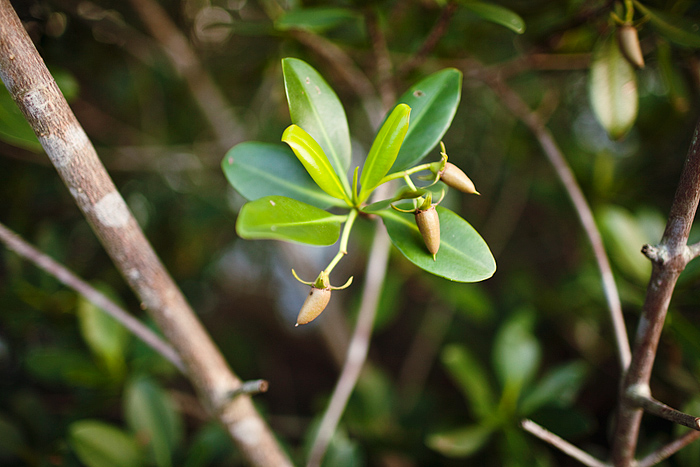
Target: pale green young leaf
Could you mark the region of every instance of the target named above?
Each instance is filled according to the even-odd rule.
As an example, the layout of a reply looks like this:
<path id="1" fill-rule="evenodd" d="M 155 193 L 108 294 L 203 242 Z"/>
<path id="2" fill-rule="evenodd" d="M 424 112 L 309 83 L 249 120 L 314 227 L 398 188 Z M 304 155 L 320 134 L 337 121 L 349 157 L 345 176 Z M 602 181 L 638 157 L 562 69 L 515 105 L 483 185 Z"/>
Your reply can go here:
<path id="1" fill-rule="evenodd" d="M 351 147 L 348 124 L 345 112 L 336 94 L 315 69 L 302 60 L 291 58 L 284 58 L 282 62 L 286 95 L 292 122 L 305 130 L 323 149 L 348 192 L 350 192 L 349 185 L 347 181 L 347 173 L 351 159 Z"/>
<path id="2" fill-rule="evenodd" d="M 254 200 L 266 196 L 284 196 L 296 199 L 320 208 L 325 208 L 333 205 L 345 207 L 346 203 L 330 196 L 320 189 L 297 159 L 294 153 L 286 145 L 255 142 L 244 142 L 233 147 L 222 160 L 222 169 L 227 179 L 236 190 L 248 200 Z"/>
<path id="3" fill-rule="evenodd" d="M 396 159 L 409 127 L 410 107 L 405 104 L 398 104 L 383 124 L 374 140 L 363 167 L 360 179 L 361 188 L 359 195 L 360 202 L 364 202 L 371 193 L 378 185 L 381 179 L 386 175 Z"/>
<path id="4" fill-rule="evenodd" d="M 340 224 L 343 216 L 336 216 L 318 208 L 290 198 L 279 196 L 269 196 L 245 204 L 239 213 L 236 225 L 236 231 L 241 238 L 250 239 L 269 239 L 289 241 L 321 246 L 331 245 L 337 241 L 340 235 Z"/>
<path id="5" fill-rule="evenodd" d="M 309 174 L 320 188 L 332 197 L 345 200 L 350 204 L 349 194 L 331 165 L 329 160 L 321 147 L 305 130 L 298 126 L 293 124 L 288 127 L 284 132 L 282 136 L 282 141 L 288 144 L 306 169 Z"/>
<path id="6" fill-rule="evenodd" d="M 638 94 L 635 70 L 619 49 L 618 43 L 614 36 L 611 35 L 598 42 L 594 50 L 589 79 L 589 96 L 595 116 L 612 139 L 622 139 L 631 128 L 636 120 L 638 108 Z"/>
<path id="7" fill-rule="evenodd" d="M 441 355 L 442 363 L 464 396 L 474 416 L 482 420 L 488 418 L 491 413 L 495 412 L 496 406 L 492 388 L 482 364 L 464 346 L 454 344 L 446 346 Z"/>

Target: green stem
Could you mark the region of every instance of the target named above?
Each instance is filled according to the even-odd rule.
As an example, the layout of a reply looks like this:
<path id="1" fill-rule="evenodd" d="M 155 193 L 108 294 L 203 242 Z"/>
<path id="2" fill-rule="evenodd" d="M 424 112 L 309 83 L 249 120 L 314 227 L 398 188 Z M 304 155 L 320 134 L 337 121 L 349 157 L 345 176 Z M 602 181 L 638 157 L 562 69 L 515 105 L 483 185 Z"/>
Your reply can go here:
<path id="1" fill-rule="evenodd" d="M 329 275 L 334 268 L 338 263 L 343 256 L 347 254 L 347 247 L 350 233 L 352 229 L 355 220 L 356 220 L 358 213 L 358 209 L 352 209 L 347 216 L 347 220 L 343 229 L 340 241 L 339 251 L 338 252 L 329 264 L 325 270 L 325 272 Z"/>
<path id="2" fill-rule="evenodd" d="M 411 190 L 416 191 L 417 189 L 412 181 L 409 176 L 408 173 L 404 173 L 404 175 L 403 177 L 405 182 L 409 187 Z"/>
<path id="3" fill-rule="evenodd" d="M 381 179 L 378 185 L 380 185 L 393 180 L 405 177 L 405 176 L 425 170 L 430 170 L 431 166 L 436 163 L 425 163 L 404 171 L 396 172 L 387 175 Z"/>
<path id="4" fill-rule="evenodd" d="M 634 8 L 633 1 L 631 0 L 625 0 L 626 15 L 625 16 L 625 24 L 632 24 L 634 15 Z"/>

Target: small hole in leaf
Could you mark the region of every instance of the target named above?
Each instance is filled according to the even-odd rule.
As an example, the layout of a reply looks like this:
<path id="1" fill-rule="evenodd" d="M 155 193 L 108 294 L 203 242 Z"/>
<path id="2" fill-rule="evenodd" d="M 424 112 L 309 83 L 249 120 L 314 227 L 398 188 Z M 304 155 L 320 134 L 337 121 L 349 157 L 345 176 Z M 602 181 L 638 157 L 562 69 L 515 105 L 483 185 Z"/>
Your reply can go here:
<path id="1" fill-rule="evenodd" d="M 415 97 L 419 98 L 424 96 L 425 94 L 424 92 L 420 90 L 417 90 L 413 92 L 414 97 Z"/>

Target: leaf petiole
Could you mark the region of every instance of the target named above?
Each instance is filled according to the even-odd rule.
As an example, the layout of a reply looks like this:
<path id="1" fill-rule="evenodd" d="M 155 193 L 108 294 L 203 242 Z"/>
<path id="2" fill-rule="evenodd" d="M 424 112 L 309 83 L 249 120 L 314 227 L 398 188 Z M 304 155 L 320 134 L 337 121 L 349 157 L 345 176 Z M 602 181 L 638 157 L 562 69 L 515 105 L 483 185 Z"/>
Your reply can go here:
<path id="1" fill-rule="evenodd" d="M 338 263 L 347 253 L 347 247 L 351 231 L 358 214 L 358 209 L 352 209 L 347 216 L 342 216 L 347 218 L 340 239 L 339 251 L 338 252 L 324 271 L 329 275 L 334 268 Z"/>

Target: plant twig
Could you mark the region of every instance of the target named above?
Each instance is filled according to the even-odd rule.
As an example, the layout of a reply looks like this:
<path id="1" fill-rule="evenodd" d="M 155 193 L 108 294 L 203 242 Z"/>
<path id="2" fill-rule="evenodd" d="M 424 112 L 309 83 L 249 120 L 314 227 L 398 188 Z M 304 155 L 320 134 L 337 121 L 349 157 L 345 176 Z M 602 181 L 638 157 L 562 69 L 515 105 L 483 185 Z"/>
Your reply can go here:
<path id="1" fill-rule="evenodd" d="M 451 20 L 457 10 L 458 6 L 456 1 L 450 1 L 443 9 L 441 14 L 419 50 L 406 62 L 400 67 L 397 74 L 399 77 L 404 76 L 422 64 L 437 45 L 440 40 L 446 33 Z"/>
<path id="2" fill-rule="evenodd" d="M 629 395 L 629 400 L 633 401 L 647 412 L 681 425 L 691 428 L 695 430 L 700 430 L 700 418 L 678 411 L 646 394 L 646 389 L 642 391 L 628 391 Z"/>
<path id="3" fill-rule="evenodd" d="M 185 368 L 180 357 L 172 347 L 146 326 L 102 293 L 81 279 L 69 270 L 22 239 L 19 235 L 0 223 L 0 242 L 4 243 L 9 249 L 34 264 L 59 281 L 79 294 L 119 322 L 134 335 L 170 362 L 184 374 Z"/>
<path id="4" fill-rule="evenodd" d="M 521 423 L 522 428 L 545 442 L 555 447 L 561 451 L 585 465 L 589 467 L 608 467 L 610 465 L 601 461 L 556 435 L 552 433 L 533 421 L 525 418 Z"/>
<path id="5" fill-rule="evenodd" d="M 250 464 L 262 466 L 285 466 L 290 464 L 268 427 L 254 407 L 249 396 L 240 396 L 230 401 L 227 395 L 241 385 L 241 381 L 231 370 L 155 253 L 100 161 L 95 150 L 35 48 L 8 0 L 0 0 L 0 76 L 13 99 L 23 113 L 74 199 L 115 264 L 170 343 L 174 346 L 182 359 L 189 378 L 204 404 L 222 423 Z"/>
<path id="6" fill-rule="evenodd" d="M 155 0 L 131 0 L 132 5 L 152 35 L 159 43 L 177 71 L 186 81 L 190 91 L 215 133 L 218 141 L 224 150 L 243 139 L 243 133 L 241 123 L 237 121 L 232 111 L 226 104 L 227 100 L 211 78 L 205 71 L 199 59 L 192 49 L 185 35 L 181 33 L 162 7 Z"/>
<path id="7" fill-rule="evenodd" d="M 531 110 L 518 94 L 497 78 L 482 76 L 483 81 L 493 89 L 500 97 L 503 104 L 531 130 L 555 170 L 572 202 L 584 230 L 589 240 L 601 275 L 603 288 L 612 322 L 620 366 L 624 371 L 629 365 L 631 358 L 631 352 L 618 291 L 600 233 L 597 228 L 592 212 L 577 182 L 573 173 L 551 133 L 546 127 L 537 114 Z"/>
<path id="8" fill-rule="evenodd" d="M 693 430 L 687 433 L 678 439 L 668 444 L 653 452 L 637 462 L 637 467 L 650 467 L 660 463 L 699 438 L 700 438 L 700 431 Z"/>
<path id="9" fill-rule="evenodd" d="M 652 258 L 652 272 L 636 335 L 632 359 L 621 388 L 616 431 L 613 443 L 613 460 L 616 466 L 628 467 L 633 463 L 643 411 L 635 400 L 633 388 L 648 388 L 654 361 L 668 308 L 677 280 L 689 260 L 687 241 L 700 198 L 700 120 L 696 127 L 670 211 L 665 231 L 659 245 L 654 246 L 654 255 L 646 254 Z"/>
<path id="10" fill-rule="evenodd" d="M 307 467 L 319 467 L 330 442 L 335 432 L 346 405 L 359 377 L 367 356 L 373 325 L 380 296 L 386 274 L 390 243 L 388 236 L 382 224 L 378 223 L 375 229 L 374 239 L 369 255 L 369 260 L 366 271 L 364 288 L 356 325 L 349 346 L 345 363 L 332 395 L 331 399 L 322 419 L 307 462 Z"/>

